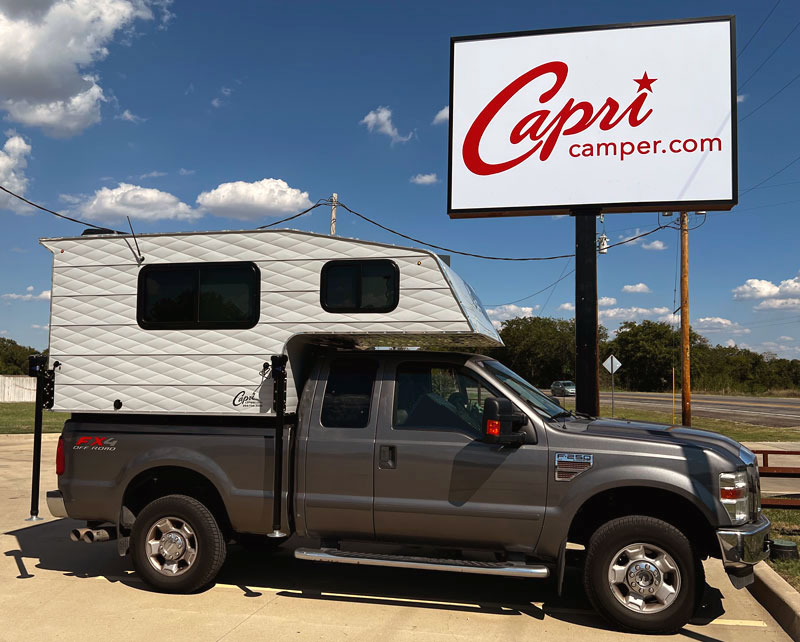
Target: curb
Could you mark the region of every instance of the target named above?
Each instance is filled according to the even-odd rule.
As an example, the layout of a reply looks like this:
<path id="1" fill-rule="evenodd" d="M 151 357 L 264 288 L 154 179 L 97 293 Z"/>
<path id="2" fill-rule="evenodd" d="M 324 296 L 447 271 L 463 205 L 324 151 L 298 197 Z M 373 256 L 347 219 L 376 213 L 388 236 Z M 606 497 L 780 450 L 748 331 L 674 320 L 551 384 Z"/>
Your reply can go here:
<path id="1" fill-rule="evenodd" d="M 800 641 L 800 594 L 766 563 L 762 561 L 754 567 L 754 582 L 747 588 L 751 593 L 774 618 L 793 640 Z"/>

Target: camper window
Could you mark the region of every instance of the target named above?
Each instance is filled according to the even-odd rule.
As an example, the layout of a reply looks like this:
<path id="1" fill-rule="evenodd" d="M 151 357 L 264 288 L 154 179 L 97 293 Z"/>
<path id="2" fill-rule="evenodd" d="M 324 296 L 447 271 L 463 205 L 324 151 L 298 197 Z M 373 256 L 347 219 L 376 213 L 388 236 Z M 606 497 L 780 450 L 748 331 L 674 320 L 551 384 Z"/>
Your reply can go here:
<path id="1" fill-rule="evenodd" d="M 258 322 L 260 310 L 260 272 L 255 264 L 247 262 L 230 262 L 226 263 L 202 263 L 151 265 L 142 268 L 139 275 L 137 306 L 137 321 L 142 328 L 151 330 L 168 329 L 237 329 L 253 327 Z"/>
<path id="2" fill-rule="evenodd" d="M 321 283 L 320 302 L 325 311 L 337 313 L 386 313 L 395 309 L 399 301 L 399 271 L 397 265 L 389 260 L 352 260 L 330 261 L 323 266 L 321 274 Z"/>

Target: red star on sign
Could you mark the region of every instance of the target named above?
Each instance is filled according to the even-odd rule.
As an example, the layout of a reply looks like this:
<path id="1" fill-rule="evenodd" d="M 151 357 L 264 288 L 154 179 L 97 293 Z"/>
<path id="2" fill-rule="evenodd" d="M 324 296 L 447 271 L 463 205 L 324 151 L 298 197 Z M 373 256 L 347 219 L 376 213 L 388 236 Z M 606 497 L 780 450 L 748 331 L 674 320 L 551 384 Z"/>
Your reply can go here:
<path id="1" fill-rule="evenodd" d="M 652 92 L 652 83 L 656 81 L 656 78 L 649 78 L 646 71 L 645 71 L 642 78 L 638 79 L 634 79 L 634 82 L 638 83 L 639 87 L 637 93 L 643 90 L 646 90 Z"/>

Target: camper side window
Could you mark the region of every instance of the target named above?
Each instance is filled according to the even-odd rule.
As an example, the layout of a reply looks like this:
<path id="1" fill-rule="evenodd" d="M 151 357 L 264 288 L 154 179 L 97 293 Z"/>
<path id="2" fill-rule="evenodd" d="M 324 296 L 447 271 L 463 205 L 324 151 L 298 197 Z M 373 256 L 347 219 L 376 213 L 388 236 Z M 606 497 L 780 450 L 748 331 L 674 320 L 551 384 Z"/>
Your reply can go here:
<path id="1" fill-rule="evenodd" d="M 377 362 L 365 360 L 351 361 L 336 360 L 331 365 L 327 380 L 321 413 L 321 424 L 326 427 L 347 428 L 364 428 L 368 425 L 373 386 L 377 368 Z"/>
<path id="2" fill-rule="evenodd" d="M 389 260 L 352 260 L 330 261 L 322 267 L 320 299 L 323 309 L 329 312 L 340 313 L 386 313 L 395 309 L 399 301 L 399 271 L 397 265 Z"/>
<path id="3" fill-rule="evenodd" d="M 260 272 L 254 263 L 230 262 L 151 265 L 142 268 L 139 275 L 137 306 L 137 321 L 142 328 L 150 330 L 169 329 L 239 329 L 253 327 L 258 322 L 260 310 Z"/>

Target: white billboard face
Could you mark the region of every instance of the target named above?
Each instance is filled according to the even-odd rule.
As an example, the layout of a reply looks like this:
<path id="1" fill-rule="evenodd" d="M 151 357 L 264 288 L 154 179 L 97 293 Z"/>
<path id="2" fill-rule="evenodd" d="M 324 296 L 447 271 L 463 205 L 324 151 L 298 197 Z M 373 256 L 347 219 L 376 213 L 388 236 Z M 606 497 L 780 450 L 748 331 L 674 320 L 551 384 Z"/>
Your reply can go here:
<path id="1" fill-rule="evenodd" d="M 674 209 L 730 209 L 737 202 L 735 61 L 733 17 L 697 21 L 451 39 L 450 159 L 447 212 L 453 217 L 553 213 L 584 207 L 601 207 L 606 211 L 640 211 Z"/>

